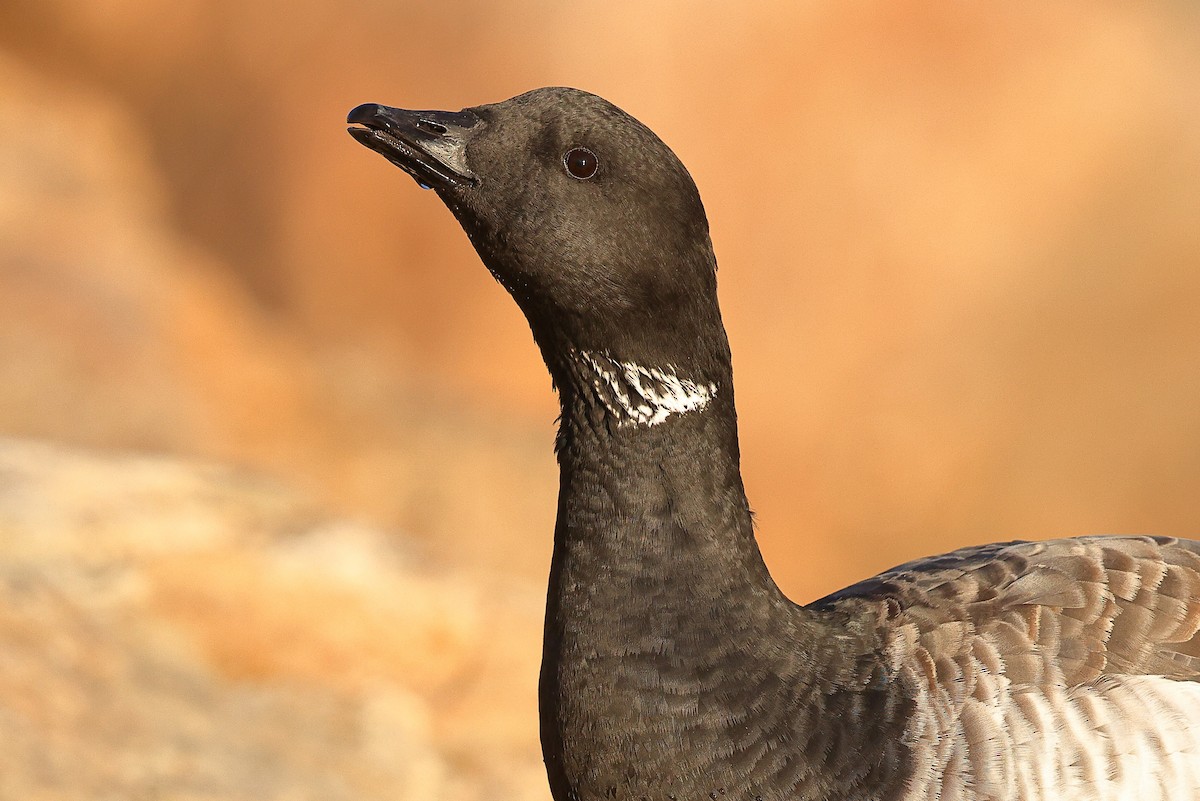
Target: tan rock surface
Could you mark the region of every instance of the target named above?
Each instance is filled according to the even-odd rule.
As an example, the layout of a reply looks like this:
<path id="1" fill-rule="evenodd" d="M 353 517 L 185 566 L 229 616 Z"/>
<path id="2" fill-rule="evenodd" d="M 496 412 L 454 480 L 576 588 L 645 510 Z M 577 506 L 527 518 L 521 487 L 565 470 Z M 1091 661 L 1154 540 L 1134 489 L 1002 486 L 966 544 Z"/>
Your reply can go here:
<path id="1" fill-rule="evenodd" d="M 313 507 L 258 476 L 208 465 L 141 456 L 73 451 L 12 439 L 0 441 L 0 742 L 0 798 L 438 799 L 542 798 L 546 793 L 532 723 L 532 685 L 536 671 L 538 590 L 503 578 L 485 582 L 431 567 L 388 532 L 321 516 Z M 526 726 L 491 726 L 497 709 Z"/>

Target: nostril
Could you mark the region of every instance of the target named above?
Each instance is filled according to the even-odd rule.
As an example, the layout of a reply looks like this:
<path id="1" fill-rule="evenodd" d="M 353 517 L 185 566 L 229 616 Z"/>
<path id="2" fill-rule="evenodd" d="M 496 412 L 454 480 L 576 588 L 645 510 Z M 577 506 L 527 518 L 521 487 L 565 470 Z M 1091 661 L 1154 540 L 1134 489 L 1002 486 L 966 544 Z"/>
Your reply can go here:
<path id="1" fill-rule="evenodd" d="M 447 128 L 440 124 L 424 119 L 419 118 L 415 124 L 417 129 L 423 131 L 437 135 L 445 135 L 447 132 Z"/>

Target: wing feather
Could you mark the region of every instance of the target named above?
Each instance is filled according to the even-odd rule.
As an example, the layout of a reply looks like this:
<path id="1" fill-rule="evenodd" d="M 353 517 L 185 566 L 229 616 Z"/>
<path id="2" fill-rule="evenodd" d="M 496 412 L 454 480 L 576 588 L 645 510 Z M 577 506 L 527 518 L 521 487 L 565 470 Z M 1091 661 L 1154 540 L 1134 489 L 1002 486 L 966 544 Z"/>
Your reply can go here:
<path id="1" fill-rule="evenodd" d="M 1134 537 L 1091 537 L 1035 543 L 1011 542 L 964 549 L 899 566 L 812 604 L 810 608 L 874 617 L 888 647 L 889 669 L 916 704 L 908 739 L 920 766 L 905 799 L 1105 800 L 1200 799 L 1200 543 L 1168 538 Z"/>
<path id="2" fill-rule="evenodd" d="M 1021 664 L 1021 675 L 1036 681 L 1039 674 L 1029 660 L 1056 664 L 1068 685 L 1096 679 L 1100 672 L 1136 675 L 1161 675 L 1186 681 L 1200 679 L 1200 542 L 1170 538 L 1134 537 L 1086 537 L 1044 542 L 1014 542 L 966 548 L 932 558 L 906 563 L 813 603 L 816 609 L 863 601 L 894 601 L 902 611 L 894 623 L 917 626 L 924 644 L 938 654 L 961 643 L 963 624 L 995 641 L 1014 682 L 1013 665 Z M 928 635 L 950 625 L 959 626 L 946 645 L 938 644 L 946 634 Z"/>

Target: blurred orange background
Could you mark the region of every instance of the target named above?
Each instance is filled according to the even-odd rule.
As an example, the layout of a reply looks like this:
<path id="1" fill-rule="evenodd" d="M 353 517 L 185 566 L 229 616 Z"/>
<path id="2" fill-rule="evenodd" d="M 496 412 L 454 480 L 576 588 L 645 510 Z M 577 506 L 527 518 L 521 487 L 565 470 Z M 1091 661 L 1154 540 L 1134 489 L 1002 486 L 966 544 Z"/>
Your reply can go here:
<path id="1" fill-rule="evenodd" d="M 515 580 L 535 598 L 547 569 L 557 477 L 551 450 L 556 402 L 524 322 L 439 201 L 344 134 L 344 113 L 360 102 L 449 110 L 499 100 L 540 85 L 570 85 L 602 94 L 656 130 L 692 171 L 706 204 L 718 258 L 723 308 L 734 351 L 745 476 L 767 562 L 789 594 L 803 602 L 907 559 L 981 541 L 1103 533 L 1200 535 L 1200 5 L 1184 2 L 953 3 L 912 1 L 695 3 L 408 3 L 247 0 L 7 0 L 0 8 L 0 433 L 107 451 L 171 454 L 249 468 L 294 489 L 321 509 L 403 537 L 437 568 Z M 514 739 L 536 763 L 529 674 L 514 700 L 496 714 L 516 719 Z M 522 609 L 520 649 L 536 649 L 537 608 Z"/>

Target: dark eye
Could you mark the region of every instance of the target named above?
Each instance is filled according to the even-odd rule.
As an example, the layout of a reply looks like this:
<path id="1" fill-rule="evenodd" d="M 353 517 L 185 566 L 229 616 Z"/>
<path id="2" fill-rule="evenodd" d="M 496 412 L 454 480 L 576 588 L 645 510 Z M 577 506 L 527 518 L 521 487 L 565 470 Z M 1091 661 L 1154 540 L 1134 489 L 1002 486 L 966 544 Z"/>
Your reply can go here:
<path id="1" fill-rule="evenodd" d="M 599 164 L 596 154 L 586 148 L 578 147 L 570 150 L 563 156 L 563 163 L 570 175 L 581 180 L 591 179 L 597 172 Z"/>

